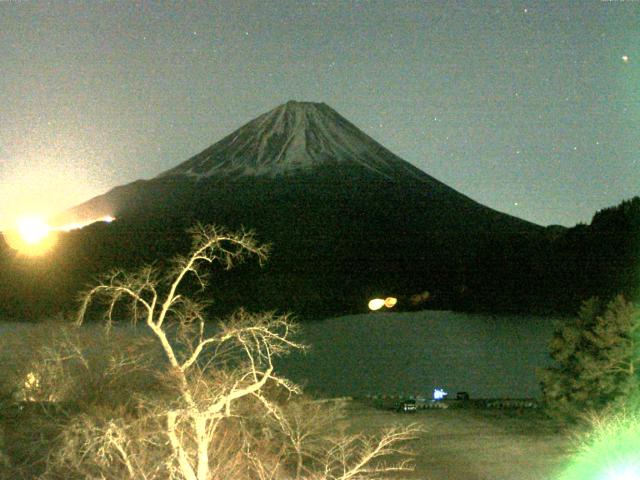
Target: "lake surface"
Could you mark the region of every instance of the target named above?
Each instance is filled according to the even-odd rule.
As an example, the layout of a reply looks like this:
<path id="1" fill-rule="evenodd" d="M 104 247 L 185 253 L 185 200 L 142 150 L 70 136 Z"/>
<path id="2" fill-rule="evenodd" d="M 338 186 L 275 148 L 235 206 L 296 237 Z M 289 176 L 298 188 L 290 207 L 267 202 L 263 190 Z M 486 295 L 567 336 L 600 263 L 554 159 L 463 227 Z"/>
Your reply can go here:
<path id="1" fill-rule="evenodd" d="M 441 311 L 378 313 L 340 317 L 302 325 L 302 339 L 311 349 L 305 354 L 295 354 L 278 362 L 281 372 L 289 378 L 306 386 L 308 390 L 331 395 L 424 395 L 430 398 L 434 388 L 442 388 L 452 396 L 459 391 L 467 391 L 472 398 L 538 398 L 541 394 L 535 370 L 553 364 L 547 350 L 554 328 L 554 319 L 546 317 L 502 316 L 467 314 Z"/>
<path id="2" fill-rule="evenodd" d="M 310 347 L 306 354 L 296 353 L 278 360 L 276 365 L 281 374 L 306 387 L 308 391 L 330 396 L 386 395 L 423 395 L 430 398 L 434 388 L 442 388 L 452 396 L 459 391 L 467 391 L 472 398 L 538 398 L 541 394 L 535 372 L 536 368 L 553 364 L 548 352 L 548 344 L 554 330 L 554 319 L 548 317 L 498 316 L 437 311 L 397 313 L 373 313 L 340 317 L 304 324 L 301 328 L 301 340 Z M 37 324 L 23 324 L 0 322 L 0 334 L 16 328 L 38 328 Z M 96 328 L 96 324 L 85 328 Z"/>

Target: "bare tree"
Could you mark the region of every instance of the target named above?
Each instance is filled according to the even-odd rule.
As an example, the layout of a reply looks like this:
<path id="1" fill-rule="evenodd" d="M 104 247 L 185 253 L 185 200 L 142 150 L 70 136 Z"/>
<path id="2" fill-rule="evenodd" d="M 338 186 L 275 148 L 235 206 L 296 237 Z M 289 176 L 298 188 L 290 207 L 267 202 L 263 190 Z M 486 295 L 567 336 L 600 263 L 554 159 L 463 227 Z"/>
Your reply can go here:
<path id="1" fill-rule="evenodd" d="M 287 406 L 285 420 L 280 426 L 288 441 L 283 442 L 288 448 L 295 460 L 295 479 L 341 480 L 358 479 L 377 479 L 386 478 L 393 472 L 403 472 L 412 470 L 411 452 L 403 446 L 409 441 L 416 439 L 420 433 L 420 429 L 414 425 L 403 427 L 390 427 L 376 435 L 370 436 L 361 433 L 347 434 L 348 423 L 344 409 L 346 402 L 320 402 L 307 400 L 302 402 L 292 402 Z M 389 463 L 379 462 L 383 460 L 389 462 L 393 457 L 397 461 Z"/>
<path id="2" fill-rule="evenodd" d="M 401 446 L 407 441 L 416 439 L 421 430 L 412 425 L 407 427 L 392 427 L 373 437 L 360 434 L 338 438 L 332 442 L 332 446 L 328 449 L 323 463 L 324 471 L 321 480 L 347 480 L 378 479 L 387 478 L 393 472 L 403 472 L 413 470 L 413 465 L 410 458 L 411 452 Z M 399 457 L 403 459 L 393 463 L 385 463 L 380 460 L 388 460 L 391 457 Z"/>
<path id="3" fill-rule="evenodd" d="M 188 480 L 206 480 L 210 478 L 210 459 L 211 442 L 222 419 L 233 415 L 233 404 L 247 396 L 257 398 L 270 414 L 278 416 L 278 409 L 261 391 L 270 381 L 291 392 L 298 392 L 298 387 L 275 374 L 273 361 L 274 357 L 291 349 L 303 347 L 291 338 L 295 327 L 288 317 L 271 314 L 251 315 L 243 311 L 235 314 L 229 322 L 221 323 L 214 334 L 206 336 L 203 304 L 192 300 L 180 293 L 180 288 L 187 275 L 193 276 L 203 289 L 206 285 L 206 276 L 203 266 L 217 262 L 229 269 L 249 255 L 256 255 L 261 262 L 266 258 L 267 248 L 259 245 L 252 233 L 230 233 L 216 228 L 199 225 L 192 230 L 194 241 L 191 255 L 176 259 L 171 273 L 163 278 L 154 267 L 146 267 L 133 274 L 116 271 L 86 294 L 77 321 L 82 323 L 90 302 L 97 297 L 105 298 L 107 306 L 107 322 L 111 323 L 119 302 L 128 302 L 132 310 L 134 321 L 142 320 L 160 343 L 171 375 L 175 380 L 181 398 L 165 413 L 166 433 L 180 474 Z M 206 381 L 208 366 L 219 372 L 225 371 L 226 377 L 221 383 Z M 175 337 L 171 338 L 170 329 L 173 325 L 177 327 Z M 230 363 L 234 366 L 230 369 L 224 369 Z M 134 472 L 128 468 L 133 479 Z"/>
<path id="4" fill-rule="evenodd" d="M 357 435 L 348 437 L 311 439 L 319 433 L 288 416 L 270 391 L 277 388 L 288 396 L 300 393 L 298 386 L 274 372 L 274 358 L 304 347 L 293 338 L 297 327 L 288 316 L 271 313 L 251 314 L 241 309 L 214 329 L 205 328 L 205 303 L 192 299 L 183 292 L 186 283 L 195 281 L 203 290 L 207 285 L 206 267 L 215 263 L 227 270 L 252 255 L 261 262 L 266 259 L 267 247 L 259 245 L 252 233 L 235 233 L 209 226 L 197 225 L 191 232 L 194 239 L 190 255 L 175 259 L 167 276 L 154 266 L 147 266 L 134 273 L 114 271 L 84 295 L 76 322 L 83 324 L 91 303 L 97 300 L 104 302 L 106 323 L 109 328 L 127 305 L 133 323 L 143 323 L 161 347 L 165 362 L 164 379 L 177 395 L 144 405 L 147 413 L 130 415 L 127 419 L 77 417 L 66 431 L 66 448 L 60 448 L 50 462 L 55 465 L 71 465 L 75 471 L 94 478 L 170 478 L 192 480 L 209 480 L 213 478 L 315 479 L 338 480 L 378 478 L 385 472 L 408 469 L 405 461 L 390 465 L 372 466 L 381 457 L 403 452 L 396 445 L 413 437 L 417 431 L 412 427 L 388 431 L 376 440 Z M 287 441 L 269 442 L 259 438 L 260 429 L 252 428 L 250 418 L 258 406 L 262 414 L 253 416 L 263 423 L 268 417 Z M 91 468 L 79 467 L 77 463 L 87 458 L 95 458 Z M 288 459 L 293 451 L 295 458 L 292 469 Z"/>

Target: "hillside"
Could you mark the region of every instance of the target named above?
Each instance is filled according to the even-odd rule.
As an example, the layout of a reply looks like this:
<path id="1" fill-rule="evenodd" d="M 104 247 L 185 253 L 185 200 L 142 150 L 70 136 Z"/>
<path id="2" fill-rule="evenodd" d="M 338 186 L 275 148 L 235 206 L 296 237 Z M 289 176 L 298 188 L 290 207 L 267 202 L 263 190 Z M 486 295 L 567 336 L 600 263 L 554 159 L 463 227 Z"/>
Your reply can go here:
<path id="1" fill-rule="evenodd" d="M 92 225 L 63 235 L 55 251 L 40 259 L 23 259 L 6 250 L 0 259 L 4 277 L 0 291 L 4 310 L 34 312 L 65 307 L 94 276 L 115 267 L 132 268 L 146 262 L 165 261 L 190 247 L 184 231 L 196 222 L 208 223 L 255 230 L 260 240 L 271 245 L 271 259 L 263 271 L 249 264 L 215 282 L 213 295 L 224 295 L 224 301 L 216 304 L 222 311 L 240 305 L 256 309 L 273 308 L 320 316 L 362 311 L 372 295 L 393 295 L 401 297 L 400 308 L 445 308 L 503 311 L 546 311 L 562 304 L 551 297 L 565 272 L 558 271 L 562 242 L 568 240 L 562 228 L 546 229 L 479 204 L 393 154 L 325 104 L 289 102 L 254 119 L 200 153 L 149 180 L 140 180 L 115 188 L 61 214 L 56 221 L 60 224 L 111 215 L 118 219 L 110 225 Z M 414 293 L 429 291 L 428 302 L 411 306 L 405 300 Z M 561 299 L 575 305 L 575 297 Z"/>

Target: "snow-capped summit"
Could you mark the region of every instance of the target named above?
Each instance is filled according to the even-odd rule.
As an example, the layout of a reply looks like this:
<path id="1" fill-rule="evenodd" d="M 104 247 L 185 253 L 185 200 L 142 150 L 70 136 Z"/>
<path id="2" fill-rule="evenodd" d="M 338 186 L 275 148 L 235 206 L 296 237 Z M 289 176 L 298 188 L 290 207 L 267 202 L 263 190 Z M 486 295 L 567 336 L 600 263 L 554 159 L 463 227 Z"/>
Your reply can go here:
<path id="1" fill-rule="evenodd" d="M 215 176 L 234 177 L 246 175 L 263 176 L 276 176 L 322 166 L 328 163 L 333 164 L 347 162 L 355 163 L 370 171 L 389 178 L 395 178 L 400 171 L 418 178 L 425 175 L 396 156 L 364 133 L 326 104 L 320 103 L 289 101 L 258 117 L 200 153 L 168 171 L 161 173 L 159 177 L 182 175 L 197 179 Z"/>

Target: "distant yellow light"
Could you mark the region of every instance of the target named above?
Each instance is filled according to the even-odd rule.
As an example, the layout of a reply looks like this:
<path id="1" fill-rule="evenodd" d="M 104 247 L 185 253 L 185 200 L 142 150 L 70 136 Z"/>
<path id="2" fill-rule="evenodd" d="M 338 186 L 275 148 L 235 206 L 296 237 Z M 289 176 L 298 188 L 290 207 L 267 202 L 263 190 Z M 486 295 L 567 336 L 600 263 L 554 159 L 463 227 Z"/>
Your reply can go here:
<path id="1" fill-rule="evenodd" d="M 30 256 L 38 256 L 43 254 L 50 250 L 57 242 L 58 232 L 68 232 L 83 228 L 93 223 L 100 222 L 110 223 L 114 221 L 115 217 L 108 215 L 98 218 L 82 222 L 73 223 L 52 227 L 40 216 L 31 215 L 20 217 L 16 222 L 15 228 L 8 231 L 3 232 L 4 237 L 8 245 L 15 250 L 22 254 Z"/>
<path id="2" fill-rule="evenodd" d="M 387 297 L 384 301 L 384 306 L 388 308 L 393 308 L 397 303 L 397 298 L 393 297 Z"/>
<path id="3" fill-rule="evenodd" d="M 5 240 L 10 247 L 27 256 L 38 256 L 43 254 L 50 250 L 55 244 L 58 236 L 42 217 L 34 216 L 25 216 L 19 218 L 16 222 L 15 228 L 4 233 Z"/>
<path id="4" fill-rule="evenodd" d="M 69 232 L 73 230 L 80 229 L 87 225 L 85 224 L 87 223 L 78 222 L 74 222 L 76 223 L 72 223 L 66 224 L 56 228 L 56 230 L 65 232 Z"/>
<path id="5" fill-rule="evenodd" d="M 385 299 L 376 298 L 371 300 L 370 300 L 368 304 L 368 308 L 373 311 L 374 311 L 381 309 L 384 305 L 385 307 Z"/>
<path id="6" fill-rule="evenodd" d="M 17 229 L 19 234 L 23 241 L 29 245 L 34 245 L 42 241 L 50 232 L 51 228 L 42 218 L 33 216 L 35 217 L 24 217 L 17 220 Z"/>
<path id="7" fill-rule="evenodd" d="M 109 223 L 113 222 L 116 218 L 110 215 L 107 215 L 99 218 L 87 220 L 80 222 L 69 223 L 52 229 L 65 232 L 69 232 L 73 230 L 81 229 L 85 227 L 94 223 L 100 222 Z"/>

